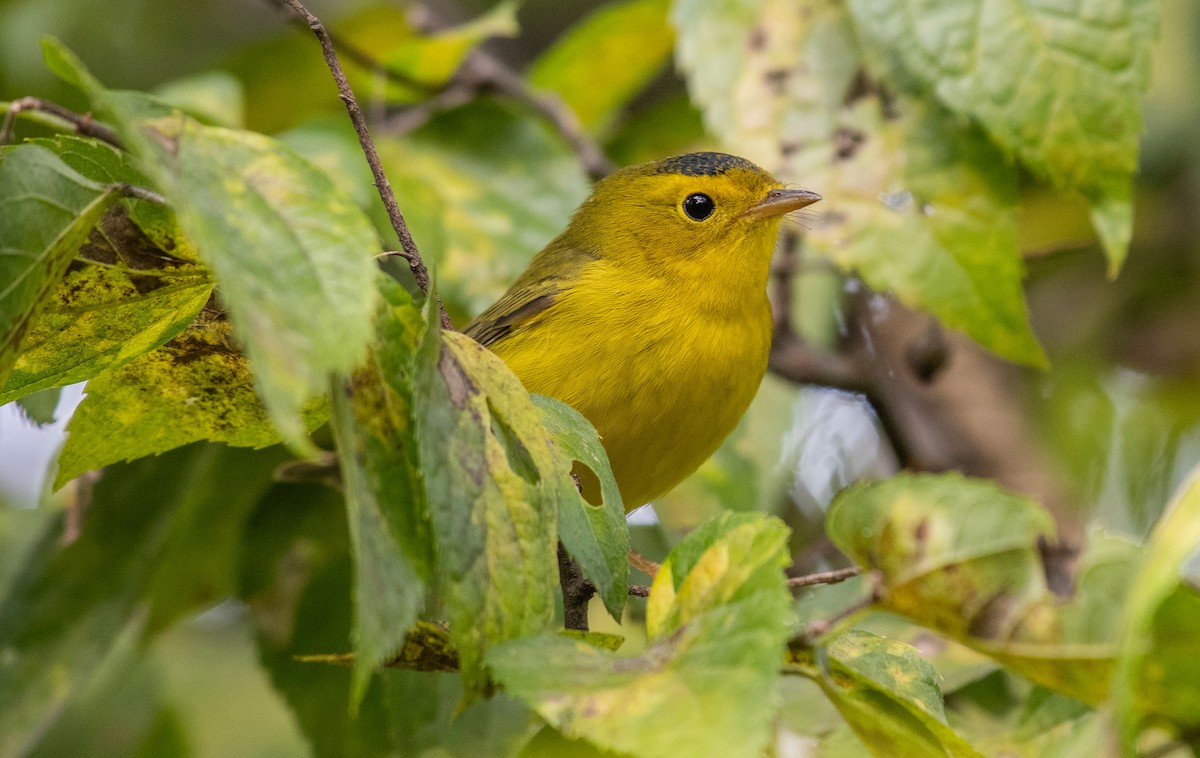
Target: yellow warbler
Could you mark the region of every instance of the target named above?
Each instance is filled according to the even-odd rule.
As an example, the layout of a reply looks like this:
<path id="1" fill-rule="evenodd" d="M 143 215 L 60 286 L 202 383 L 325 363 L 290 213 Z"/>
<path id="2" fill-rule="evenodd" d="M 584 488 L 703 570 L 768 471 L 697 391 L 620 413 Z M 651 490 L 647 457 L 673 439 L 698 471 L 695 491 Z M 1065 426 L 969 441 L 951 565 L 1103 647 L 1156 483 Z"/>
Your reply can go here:
<path id="1" fill-rule="evenodd" d="M 464 330 L 502 358 L 530 391 L 559 399 L 579 411 L 598 429 L 627 509 L 635 508 L 668 491 L 709 457 L 733 429 L 751 401 L 766 370 L 772 331 L 771 311 L 766 292 L 769 265 L 783 215 L 821 199 L 815 192 L 785 188 L 766 171 L 737 156 L 708 152 L 683 155 L 622 169 L 602 180 L 575 213 L 567 229 L 540 251 L 505 295 Z M 584 472 L 585 497 L 598 503 L 597 482 Z"/>

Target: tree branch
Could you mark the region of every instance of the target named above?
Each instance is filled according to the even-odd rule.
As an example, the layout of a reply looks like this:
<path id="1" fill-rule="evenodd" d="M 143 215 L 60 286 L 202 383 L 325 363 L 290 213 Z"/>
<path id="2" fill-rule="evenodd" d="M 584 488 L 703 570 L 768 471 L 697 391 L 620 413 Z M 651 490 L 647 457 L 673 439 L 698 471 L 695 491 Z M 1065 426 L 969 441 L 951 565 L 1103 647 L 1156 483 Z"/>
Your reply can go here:
<path id="1" fill-rule="evenodd" d="M 788 588 L 795 589 L 818 585 L 840 583 L 854 577 L 859 576 L 862 572 L 858 566 L 787 578 Z"/>
<path id="2" fill-rule="evenodd" d="M 423 293 L 429 295 L 430 281 L 428 272 L 395 199 L 394 193 L 382 167 L 364 117 L 339 61 L 330 35 L 318 18 L 297 0 L 272 0 L 277 4 L 289 10 L 304 20 L 317 38 L 321 46 L 325 60 L 337 86 L 340 98 L 344 103 L 373 176 L 375 185 L 399 240 L 403 255 Z M 451 330 L 453 326 L 439 296 L 438 305 L 443 327 Z"/>
<path id="3" fill-rule="evenodd" d="M 50 101 L 35 97 L 24 97 L 7 104 L 6 113 L 0 128 L 0 145 L 8 144 L 12 139 L 15 120 L 20 113 L 31 112 L 47 114 L 63 124 L 73 127 L 78 134 L 95 138 L 105 142 L 119 149 L 123 149 L 122 143 L 114 130 L 109 127 L 94 120 L 91 114 L 79 114 Z"/>

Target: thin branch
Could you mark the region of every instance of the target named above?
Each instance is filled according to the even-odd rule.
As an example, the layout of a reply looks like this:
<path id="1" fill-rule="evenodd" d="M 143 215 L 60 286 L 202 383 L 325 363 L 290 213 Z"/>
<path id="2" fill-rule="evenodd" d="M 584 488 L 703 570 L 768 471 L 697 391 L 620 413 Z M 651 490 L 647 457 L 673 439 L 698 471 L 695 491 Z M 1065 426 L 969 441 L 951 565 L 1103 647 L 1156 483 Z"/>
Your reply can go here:
<path id="1" fill-rule="evenodd" d="M 476 81 L 482 86 L 523 103 L 540 113 L 570 145 L 590 177 L 595 181 L 615 171 L 615 165 L 606 157 L 598 144 L 587 134 L 575 113 L 555 94 L 535 90 L 519 75 L 498 59 L 482 50 L 476 49 L 469 55 L 460 72 L 467 81 Z"/>
<path id="2" fill-rule="evenodd" d="M 811 621 L 802 632 L 789 642 L 789 648 L 796 649 L 812 648 L 820 638 L 825 636 L 839 627 L 851 618 L 871 608 L 878 600 L 878 587 L 877 582 L 872 580 L 872 589 L 869 595 L 851 604 L 828 618 Z"/>
<path id="3" fill-rule="evenodd" d="M 787 581 L 788 587 L 794 589 L 818 585 L 840 583 L 861 574 L 861 569 L 857 567 L 845 568 L 793 577 L 789 577 Z"/>
<path id="4" fill-rule="evenodd" d="M 35 97 L 24 97 L 7 104 L 6 113 L 0 128 L 0 145 L 8 144 L 12 139 L 15 120 L 21 112 L 35 112 L 49 115 L 66 125 L 73 127 L 78 134 L 99 139 L 121 150 L 122 143 L 114 130 L 94 120 L 91 114 L 79 114 L 50 101 Z"/>
<path id="5" fill-rule="evenodd" d="M 429 294 L 429 277 L 428 272 L 395 199 L 394 193 L 382 167 L 363 115 L 339 61 L 330 36 L 320 20 L 297 0 L 272 0 L 304 19 L 320 43 L 324 57 L 337 86 L 340 98 L 345 105 L 374 178 L 374 182 L 402 248 L 403 255 L 423 293 Z M 454 328 L 439 296 L 438 305 L 443 327 L 447 329 Z"/>
<path id="6" fill-rule="evenodd" d="M 144 187 L 127 183 L 123 183 L 118 186 L 120 193 L 128 197 L 146 201 L 159 205 L 168 205 L 166 198 L 154 191 Z"/>
<path id="7" fill-rule="evenodd" d="M 771 296 L 773 315 L 773 334 L 768 369 L 779 376 L 797 383 L 821 385 L 861 393 L 868 392 L 871 379 L 867 367 L 848 352 L 832 352 L 810 345 L 795 332 L 792 323 L 792 281 L 799 268 L 798 255 L 802 238 L 796 230 L 788 228 L 782 233 L 772 269 Z"/>

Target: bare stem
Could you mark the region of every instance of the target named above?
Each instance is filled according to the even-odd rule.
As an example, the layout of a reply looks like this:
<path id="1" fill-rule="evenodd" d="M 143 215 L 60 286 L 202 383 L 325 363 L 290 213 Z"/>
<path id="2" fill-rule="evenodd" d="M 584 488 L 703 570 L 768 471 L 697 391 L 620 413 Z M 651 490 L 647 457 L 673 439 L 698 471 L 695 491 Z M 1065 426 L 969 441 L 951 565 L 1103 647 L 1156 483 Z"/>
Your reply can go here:
<path id="1" fill-rule="evenodd" d="M 73 127 L 78 134 L 96 138 L 122 149 L 122 144 L 115 131 L 109 127 L 94 120 L 91 114 L 79 114 L 50 101 L 35 97 L 24 97 L 7 104 L 6 114 L 0 128 L 0 145 L 8 144 L 12 139 L 15 120 L 21 112 L 33 112 L 47 114 L 65 125 Z"/>
<path id="2" fill-rule="evenodd" d="M 383 169 L 363 115 L 339 61 L 330 35 L 318 18 L 297 0 L 273 0 L 278 4 L 290 10 L 305 21 L 320 42 L 325 60 L 338 88 L 339 96 L 345 105 L 374 178 L 374 182 L 400 243 L 402 253 L 423 293 L 429 294 L 430 281 L 428 272 L 395 199 L 394 193 Z M 438 297 L 439 310 L 443 327 L 449 329 L 453 328 L 444 307 Z"/>
<path id="3" fill-rule="evenodd" d="M 789 587 L 794 589 L 818 585 L 840 583 L 861 574 L 861 570 L 858 566 L 841 569 L 815 573 L 796 577 L 790 577 L 787 581 Z"/>

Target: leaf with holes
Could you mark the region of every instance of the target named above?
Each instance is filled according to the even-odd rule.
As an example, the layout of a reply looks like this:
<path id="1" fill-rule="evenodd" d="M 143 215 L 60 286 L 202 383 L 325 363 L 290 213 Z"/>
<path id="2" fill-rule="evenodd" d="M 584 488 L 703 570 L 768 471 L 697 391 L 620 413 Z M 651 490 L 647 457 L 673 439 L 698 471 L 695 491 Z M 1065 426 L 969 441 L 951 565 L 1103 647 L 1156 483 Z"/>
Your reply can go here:
<path id="1" fill-rule="evenodd" d="M 490 652 L 487 659 L 498 682 L 568 737 L 582 738 L 603 748 L 650 758 L 689 755 L 760 756 L 766 745 L 778 700 L 779 666 L 794 618 L 782 571 L 787 562 L 787 529 L 780 521 L 758 514 L 723 514 L 685 536 L 661 567 L 647 603 L 648 646 L 644 654 L 622 658 L 577 642 L 550 635 L 510 642 Z"/>
<path id="2" fill-rule="evenodd" d="M 595 429 L 581 414 L 565 404 L 552 398 L 536 395 L 532 398 L 542 414 L 542 423 L 567 457 L 579 462 L 600 481 L 602 503 L 591 504 L 567 481 L 568 490 L 560 494 L 559 537 L 567 550 L 579 563 L 585 575 L 593 582 L 609 613 L 619 622 L 628 596 L 628 565 L 629 537 L 622 500 L 606 454 Z"/>
<path id="3" fill-rule="evenodd" d="M 928 475 L 903 474 L 884 481 L 853 486 L 839 494 L 830 508 L 826 529 L 836 544 L 860 565 L 881 575 L 881 606 L 953 638 L 997 660 L 1034 681 L 1093 705 L 1106 699 L 1115 658 L 1119 603 L 1129 592 L 1131 570 L 1140 553 L 1134 545 L 1116 538 L 1094 534 L 1080 561 L 1075 594 L 1067 601 L 1048 590 L 1037 543 L 1052 536 L 1052 523 L 1047 513 L 1033 502 L 1004 491 L 989 481 L 968 479 L 956 474 Z"/>

